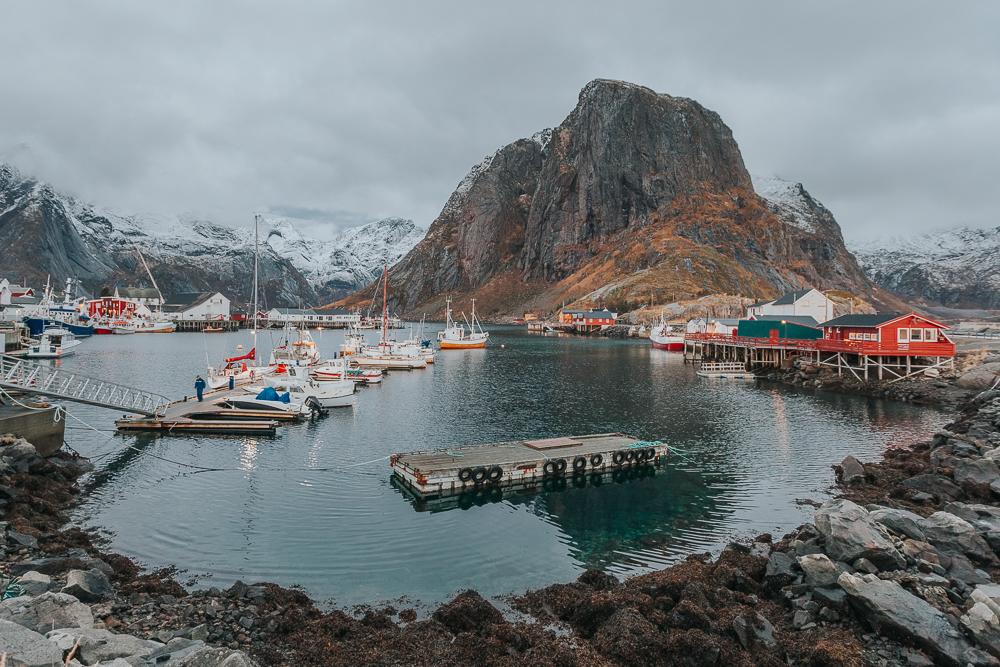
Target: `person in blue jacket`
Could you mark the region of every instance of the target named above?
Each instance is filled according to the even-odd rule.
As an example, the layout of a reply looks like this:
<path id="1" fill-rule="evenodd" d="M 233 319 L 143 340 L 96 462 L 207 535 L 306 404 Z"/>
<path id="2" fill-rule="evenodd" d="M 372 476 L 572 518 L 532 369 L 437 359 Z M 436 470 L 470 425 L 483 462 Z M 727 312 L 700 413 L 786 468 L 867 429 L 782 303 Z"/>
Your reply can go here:
<path id="1" fill-rule="evenodd" d="M 205 380 L 199 375 L 196 378 L 194 385 L 197 395 L 197 399 L 200 403 L 203 399 L 203 393 L 206 386 Z"/>

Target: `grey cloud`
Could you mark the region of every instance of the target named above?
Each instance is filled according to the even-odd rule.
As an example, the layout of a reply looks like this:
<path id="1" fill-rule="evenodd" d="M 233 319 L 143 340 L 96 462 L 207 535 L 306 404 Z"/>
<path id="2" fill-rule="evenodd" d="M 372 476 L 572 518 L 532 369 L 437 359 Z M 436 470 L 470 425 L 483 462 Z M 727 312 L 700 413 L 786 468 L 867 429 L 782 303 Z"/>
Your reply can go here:
<path id="1" fill-rule="evenodd" d="M 320 211 L 313 219 L 340 226 L 388 215 L 405 216 L 427 226 L 470 166 L 501 145 L 562 121 L 584 83 L 598 76 L 631 80 L 670 94 L 692 97 L 719 112 L 732 128 L 751 171 L 799 180 L 834 211 L 849 237 L 922 230 L 957 224 L 997 225 L 989 194 L 1000 177 L 1000 132 L 995 131 L 1000 110 L 1000 7 L 996 3 L 866 2 L 817 3 L 509 2 L 495 4 L 451 2 L 314 3 L 310 2 L 41 2 L 13 0 L 0 9 L 0 92 L 0 157 L 100 203 L 130 211 L 190 212 L 233 224 L 245 224 L 253 211 L 299 208 Z"/>

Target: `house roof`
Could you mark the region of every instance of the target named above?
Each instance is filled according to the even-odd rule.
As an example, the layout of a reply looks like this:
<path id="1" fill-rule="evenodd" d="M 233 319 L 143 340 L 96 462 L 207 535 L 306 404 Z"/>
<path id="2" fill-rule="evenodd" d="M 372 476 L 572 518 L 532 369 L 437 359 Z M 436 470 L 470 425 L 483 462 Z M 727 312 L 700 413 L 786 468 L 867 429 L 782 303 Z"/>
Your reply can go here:
<path id="1" fill-rule="evenodd" d="M 119 297 L 123 298 L 140 299 L 138 298 L 151 299 L 158 299 L 160 296 L 157 290 L 153 288 L 126 287 L 124 288 L 116 288 Z"/>
<path id="2" fill-rule="evenodd" d="M 314 312 L 320 315 L 332 315 L 336 316 L 341 315 L 349 315 L 353 313 L 345 308 L 330 308 L 332 309 L 319 310 Z"/>
<path id="3" fill-rule="evenodd" d="M 789 315 L 761 315 L 754 318 L 760 321 L 771 321 L 786 322 L 818 328 L 819 324 L 816 319 L 811 316 Z"/>
<path id="4" fill-rule="evenodd" d="M 897 319 L 902 315 L 898 313 L 884 313 L 882 314 L 861 314 L 843 315 L 823 323 L 823 327 L 850 327 L 875 328 L 890 321 Z"/>
<path id="5" fill-rule="evenodd" d="M 738 326 L 739 320 L 738 318 L 713 318 L 709 321 L 714 322 L 727 326 Z M 757 318 L 760 319 L 766 319 L 764 318 Z"/>
<path id="6" fill-rule="evenodd" d="M 580 315 L 586 318 L 602 318 L 615 317 L 616 314 L 606 309 L 604 310 L 580 311 L 573 311 L 574 314 Z"/>
<path id="7" fill-rule="evenodd" d="M 163 306 L 163 310 L 169 312 L 180 312 L 196 306 L 206 301 L 216 294 L 216 292 L 192 292 L 170 295 Z"/>
<path id="8" fill-rule="evenodd" d="M 807 294 L 812 291 L 812 287 L 807 289 L 799 290 L 786 293 L 774 301 L 773 300 L 773 305 L 792 305 Z"/>

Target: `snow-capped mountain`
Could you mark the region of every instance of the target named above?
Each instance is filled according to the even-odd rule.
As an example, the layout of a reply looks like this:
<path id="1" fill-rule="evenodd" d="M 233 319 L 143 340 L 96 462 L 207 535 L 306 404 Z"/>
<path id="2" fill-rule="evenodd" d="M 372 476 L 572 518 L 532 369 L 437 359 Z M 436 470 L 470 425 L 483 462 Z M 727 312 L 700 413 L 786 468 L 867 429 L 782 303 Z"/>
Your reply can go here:
<path id="1" fill-rule="evenodd" d="M 305 237 L 298 230 L 294 221 L 287 218 L 271 221 L 272 227 L 267 233 L 266 242 L 277 254 L 289 260 L 314 286 L 323 298 L 330 300 L 374 281 L 385 265 L 392 266 L 423 238 L 424 230 L 418 227 L 410 220 L 392 217 L 345 230 L 329 241 L 319 241 Z"/>
<path id="2" fill-rule="evenodd" d="M 900 295 L 926 303 L 961 308 L 1000 309 L 1000 226 L 993 228 L 976 229 L 965 227 L 911 237 L 888 238 L 851 245 L 868 276 L 879 285 Z"/>
<path id="3" fill-rule="evenodd" d="M 239 304 L 248 302 L 252 290 L 253 232 L 189 217 L 169 216 L 126 216 L 87 204 L 34 179 L 22 176 L 16 169 L 0 163 L 0 246 L 3 250 L 0 275 L 39 286 L 50 276 L 56 285 L 69 277 L 80 279 L 87 290 L 96 293 L 106 287 L 149 284 L 136 250 L 141 251 L 164 294 L 218 289 Z M 281 228 L 288 230 L 279 238 L 262 229 L 259 268 L 262 304 L 269 306 L 318 305 L 329 301 L 327 284 L 338 280 L 351 287 L 366 285 L 382 266 L 383 257 L 393 262 L 419 239 L 419 231 L 408 221 L 380 221 L 342 234 L 337 240 L 323 243 L 292 234 L 293 221 L 285 219 Z M 281 239 L 292 239 L 283 245 Z"/>
<path id="4" fill-rule="evenodd" d="M 802 184 L 785 180 L 778 177 L 751 175 L 755 192 L 764 199 L 770 208 L 782 222 L 807 232 L 815 234 L 835 233 L 839 236 L 841 231 L 832 213 L 821 203 L 812 197 Z"/>

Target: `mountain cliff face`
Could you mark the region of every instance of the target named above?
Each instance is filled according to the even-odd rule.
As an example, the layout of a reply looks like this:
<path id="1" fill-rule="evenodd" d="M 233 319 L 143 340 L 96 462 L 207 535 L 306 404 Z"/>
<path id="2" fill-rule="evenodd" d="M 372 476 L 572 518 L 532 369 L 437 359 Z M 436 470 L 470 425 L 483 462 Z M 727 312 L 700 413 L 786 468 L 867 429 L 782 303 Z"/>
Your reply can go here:
<path id="1" fill-rule="evenodd" d="M 195 220 L 127 217 L 98 209 L 61 193 L 46 184 L 24 177 L 10 166 L 0 165 L 0 246 L 3 250 L 0 275 L 37 286 L 44 284 L 48 275 L 58 286 L 68 277 L 79 278 L 87 290 L 97 294 L 103 286 L 148 285 L 148 279 L 134 248 L 139 247 L 163 293 L 219 290 L 238 303 L 250 302 L 252 291 L 253 259 L 253 232 Z M 262 304 L 269 306 L 317 305 L 369 283 L 379 274 L 385 262 L 394 263 L 421 238 L 423 232 L 410 221 L 390 218 L 345 231 L 332 241 L 320 242 L 299 235 L 290 219 L 279 220 L 272 226 L 265 223 L 261 228 L 259 270 Z"/>
<path id="2" fill-rule="evenodd" d="M 389 273 L 393 305 L 404 313 L 437 312 L 449 293 L 461 302 L 475 296 L 483 313 L 504 316 L 530 310 L 549 310 L 579 300 L 625 309 L 644 303 L 661 303 L 712 293 L 770 296 L 793 287 L 838 288 L 869 295 L 873 288 L 845 247 L 834 218 L 799 186 L 798 197 L 766 199 L 757 195 L 731 132 L 718 115 L 692 100 L 658 94 L 647 88 L 619 81 L 597 80 L 584 87 L 576 107 L 558 127 L 509 144 L 473 168 L 460 184 L 422 241 Z M 369 294 L 365 289 L 342 303 L 354 304 Z M 803 210 L 789 210 L 793 199 Z"/>
<path id="3" fill-rule="evenodd" d="M 1000 309 L 1000 227 L 989 229 L 961 228 L 906 238 L 885 239 L 856 246 L 855 251 L 864 269 L 871 279 L 880 286 L 904 297 L 929 305 L 939 305 L 956 308 Z"/>

